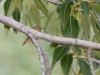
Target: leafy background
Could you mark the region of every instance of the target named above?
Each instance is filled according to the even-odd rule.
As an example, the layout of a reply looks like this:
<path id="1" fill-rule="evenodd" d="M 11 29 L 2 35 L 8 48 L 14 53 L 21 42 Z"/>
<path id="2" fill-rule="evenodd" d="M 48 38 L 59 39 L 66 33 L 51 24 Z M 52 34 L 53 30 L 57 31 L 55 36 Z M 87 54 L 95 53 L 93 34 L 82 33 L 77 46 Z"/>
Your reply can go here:
<path id="1" fill-rule="evenodd" d="M 22 44 L 24 41 L 26 37 L 27 36 L 23 34 L 18 32 L 19 33 L 15 34 L 14 35 L 13 30 L 11 27 L 7 35 L 6 37 L 6 32 L 4 28 L 4 24 L 3 26 L 0 22 L 0 75 L 34 75 L 32 74 L 36 75 L 40 75 L 41 73 L 40 67 L 40 63 L 38 57 L 37 52 L 34 46 L 30 43 L 29 43 L 24 46 L 22 46 Z M 48 53 L 50 61 L 51 63 L 53 52 L 53 50 L 49 48 L 50 44 L 50 43 L 40 40 L 39 41 L 42 46 Z M 60 65 L 56 65 L 58 66 L 55 66 L 53 70 L 52 75 L 62 75 L 62 71 Z M 6 0 L 2 0 L 2 2 L 0 4 L 0 14 L 3 14 L 4 16 L 4 12 L 3 5 L 5 1 Z"/>

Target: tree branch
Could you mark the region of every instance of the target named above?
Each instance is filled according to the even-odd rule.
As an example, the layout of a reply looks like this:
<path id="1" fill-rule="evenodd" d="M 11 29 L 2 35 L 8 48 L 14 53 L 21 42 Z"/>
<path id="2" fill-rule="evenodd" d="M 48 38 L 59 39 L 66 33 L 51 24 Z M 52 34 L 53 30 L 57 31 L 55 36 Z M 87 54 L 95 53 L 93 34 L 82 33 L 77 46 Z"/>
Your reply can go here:
<path id="1" fill-rule="evenodd" d="M 34 36 L 34 38 L 46 40 L 46 41 L 58 43 L 63 44 L 69 44 L 78 46 L 87 47 L 88 49 L 88 47 L 92 49 L 100 49 L 100 44 L 98 43 L 91 42 L 83 40 L 72 38 L 62 37 L 54 36 L 40 32 L 37 31 L 22 24 L 16 21 L 10 17 L 5 17 L 7 16 L 0 15 L 0 22 L 13 28 L 20 32 L 21 32 L 28 35 L 28 31 L 29 32 L 33 35 L 31 36 Z"/>
<path id="2" fill-rule="evenodd" d="M 91 60 L 100 64 L 100 60 L 94 59 L 96 58 L 91 58 Z M 86 59 L 88 58 L 85 56 L 80 56 L 80 58 Z M 73 58 L 79 58 L 77 55 L 74 55 Z M 60 62 L 59 60 L 56 64 L 56 65 L 60 63 Z"/>
<path id="3" fill-rule="evenodd" d="M 46 68 L 45 75 L 50 75 L 51 73 L 51 66 L 49 62 L 48 55 L 43 49 L 38 42 L 37 42 L 41 50 L 42 55 L 43 55 L 45 67 Z"/>
<path id="4" fill-rule="evenodd" d="M 32 42 L 37 49 L 38 54 L 41 65 L 41 67 L 42 75 L 46 75 L 45 72 L 44 62 L 42 56 L 41 49 L 39 45 L 38 44 L 38 43 L 33 36 L 29 33 L 28 34 L 28 35 L 30 38 Z"/>
<path id="5" fill-rule="evenodd" d="M 91 58 L 91 60 L 100 64 L 100 60 L 94 59 L 96 58 Z M 80 58 L 87 59 L 87 57 L 85 56 L 80 56 Z M 72 57 L 74 58 L 79 58 L 76 56 L 76 55 Z"/>
<path id="6" fill-rule="evenodd" d="M 93 66 L 91 58 L 91 48 L 88 48 L 87 53 L 87 57 L 90 67 L 90 68 L 92 75 L 96 75 L 94 73 Z"/>
<path id="7" fill-rule="evenodd" d="M 30 34 L 32 33 L 28 33 L 28 35 L 31 39 L 32 43 L 34 44 L 37 49 L 39 58 L 41 65 L 41 67 L 42 75 L 50 75 L 51 71 L 51 65 L 50 65 L 47 53 L 44 51 L 40 45 L 36 39 L 35 41 L 35 38 Z M 44 62 L 43 60 L 44 57 Z M 44 66 L 45 63 L 45 68 Z M 45 70 L 46 68 L 46 72 Z M 42 59 L 42 57 L 43 57 L 43 58 Z"/>

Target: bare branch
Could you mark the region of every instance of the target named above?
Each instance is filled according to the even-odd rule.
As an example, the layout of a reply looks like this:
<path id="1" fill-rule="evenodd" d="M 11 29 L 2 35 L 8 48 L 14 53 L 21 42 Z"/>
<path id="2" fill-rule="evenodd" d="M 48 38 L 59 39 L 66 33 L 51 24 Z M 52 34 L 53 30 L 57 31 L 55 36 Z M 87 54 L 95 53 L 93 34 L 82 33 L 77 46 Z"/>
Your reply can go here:
<path id="1" fill-rule="evenodd" d="M 45 66 L 44 68 L 44 62 L 42 56 L 41 49 L 34 37 L 29 33 L 30 34 L 28 34 L 31 39 L 32 42 L 37 49 L 39 58 L 41 65 L 41 67 L 42 75 L 45 75 L 45 68 L 44 70 Z"/>
<path id="2" fill-rule="evenodd" d="M 38 44 L 40 47 L 42 55 L 43 55 L 45 67 L 46 69 L 45 73 L 46 75 L 50 75 L 51 73 L 51 66 L 49 62 L 48 55 L 43 49 L 40 45 L 39 42 Z"/>
<path id="3" fill-rule="evenodd" d="M 41 63 L 41 67 L 42 75 L 44 74 L 44 66 L 45 64 L 46 72 L 45 70 L 45 75 L 50 75 L 51 71 L 51 66 L 49 62 L 48 55 L 43 49 L 38 42 L 39 41 L 36 41 L 34 37 L 30 34 L 27 35 L 29 35 L 31 39 L 33 44 L 34 44 L 38 51 L 39 59 Z M 42 55 L 43 55 L 44 61 L 43 63 Z"/>
<path id="4" fill-rule="evenodd" d="M 91 60 L 100 64 L 100 60 L 94 59 L 95 58 L 91 58 Z M 80 58 L 87 59 L 87 57 L 85 56 L 80 56 Z M 74 57 L 73 55 L 73 58 L 77 58 L 76 54 Z"/>
<path id="5" fill-rule="evenodd" d="M 51 42 L 63 44 L 69 44 L 79 46 L 85 47 L 93 49 L 100 49 L 100 43 L 96 43 L 83 40 L 73 38 L 69 38 L 63 37 L 54 36 L 40 32 L 39 32 L 28 27 L 12 19 L 12 18 L 1 15 L 0 16 L 0 22 L 13 28 L 20 32 L 21 32 L 28 35 L 28 31 L 29 32 L 33 35 L 31 36 L 34 36 L 34 38 L 41 39 Z"/>
<path id="6" fill-rule="evenodd" d="M 92 60 L 91 59 L 91 48 L 88 48 L 87 53 L 87 58 L 89 62 L 90 67 L 92 75 L 96 75 L 94 73 Z"/>
<path id="7" fill-rule="evenodd" d="M 100 60 L 94 59 L 96 58 L 91 58 L 91 60 L 100 64 Z M 85 56 L 80 56 L 80 58 L 87 59 L 87 57 Z M 78 56 L 76 55 L 74 55 L 73 58 L 78 58 Z M 57 65 L 61 62 L 59 61 L 55 64 Z"/>
<path id="8" fill-rule="evenodd" d="M 100 60 L 99 60 L 92 58 L 91 57 L 92 61 L 96 62 L 100 64 Z"/>

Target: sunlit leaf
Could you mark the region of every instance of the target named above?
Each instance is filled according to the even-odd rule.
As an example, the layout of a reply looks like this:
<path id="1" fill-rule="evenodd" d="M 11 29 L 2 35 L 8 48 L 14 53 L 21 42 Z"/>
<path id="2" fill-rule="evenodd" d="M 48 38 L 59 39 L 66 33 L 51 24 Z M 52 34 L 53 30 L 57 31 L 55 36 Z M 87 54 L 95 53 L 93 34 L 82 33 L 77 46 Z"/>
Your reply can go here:
<path id="1" fill-rule="evenodd" d="M 99 14 L 100 14 L 100 3 L 90 3 L 90 7 L 94 10 Z"/>
<path id="2" fill-rule="evenodd" d="M 98 22 L 98 20 L 96 16 L 92 11 L 91 13 L 90 13 L 94 20 L 100 29 L 100 22 Z"/>
<path id="3" fill-rule="evenodd" d="M 81 12 L 79 11 L 75 14 L 75 18 L 78 20 L 79 30 L 78 39 L 81 39 L 83 35 L 83 29 L 81 21 L 82 22 Z"/>
<path id="4" fill-rule="evenodd" d="M 48 11 L 43 2 L 44 1 L 38 0 L 34 0 L 35 3 L 38 8 L 47 16 L 48 16 Z"/>
<path id="5" fill-rule="evenodd" d="M 24 10 L 28 23 L 32 28 L 36 25 L 33 18 L 31 14 L 31 12 L 28 5 L 26 5 L 26 7 L 25 12 Z"/>
<path id="6" fill-rule="evenodd" d="M 78 61 L 81 71 L 83 74 L 84 75 L 92 75 L 91 72 L 90 67 L 84 60 L 79 58 Z"/>
<path id="7" fill-rule="evenodd" d="M 17 7 L 18 7 L 22 0 L 11 0 L 10 6 L 9 7 L 8 14 L 6 15 L 11 15 Z"/>
<path id="8" fill-rule="evenodd" d="M 82 11 L 84 14 L 87 19 L 89 15 L 89 9 L 90 11 L 89 4 L 89 3 L 85 1 L 81 1 L 80 4 L 80 8 L 81 6 Z"/>
<path id="9" fill-rule="evenodd" d="M 47 5 L 48 7 L 48 13 L 52 13 L 52 12 L 56 11 L 57 8 L 58 7 L 53 4 L 49 2 Z"/>
<path id="10" fill-rule="evenodd" d="M 78 20 L 79 22 L 80 20 L 79 25 L 83 27 L 83 34 L 85 38 L 85 40 L 88 40 L 89 38 L 89 34 L 90 26 L 87 20 L 86 21 L 86 17 L 80 12 L 77 14 L 79 15 Z"/>
<path id="11" fill-rule="evenodd" d="M 69 47 L 67 46 L 62 46 L 58 47 L 54 50 L 53 55 L 52 66 L 52 70 L 56 62 L 60 60 L 69 50 L 68 51 Z"/>
<path id="12" fill-rule="evenodd" d="M 50 21 L 53 20 L 50 18 L 54 15 L 51 15 L 54 13 L 50 13 L 48 18 L 47 16 L 46 16 L 41 19 L 42 24 L 44 27 L 45 28 L 46 28 L 45 32 L 48 32 L 49 28 Z"/>
<path id="13" fill-rule="evenodd" d="M 44 28 L 46 28 L 46 32 L 53 35 L 55 35 L 57 31 L 57 27 L 59 25 L 59 19 L 56 11 L 52 12 L 49 14 L 49 17 L 46 16 L 42 21 L 43 21 L 42 24 L 44 26 Z M 43 20 L 44 20 L 44 21 Z"/>
<path id="14" fill-rule="evenodd" d="M 18 8 L 17 7 L 13 13 L 12 12 L 13 17 L 16 21 L 20 22 L 21 16 L 20 18 L 20 13 Z M 17 33 L 17 30 L 14 29 L 14 32 Z"/>
<path id="15" fill-rule="evenodd" d="M 60 26 L 59 23 L 60 25 L 60 18 L 59 20 L 58 15 L 56 11 L 57 6 L 56 6 L 49 2 L 48 4 L 48 8 L 49 16 L 48 17 L 46 16 L 42 18 L 44 19 L 41 19 L 41 24 L 42 22 L 41 26 L 42 24 L 45 29 L 46 27 L 46 31 L 44 31 L 50 34 L 55 35 L 57 30 L 57 26 Z M 60 27 L 59 28 L 60 31 Z"/>
<path id="16" fill-rule="evenodd" d="M 22 13 L 24 9 L 24 6 L 22 1 L 18 6 L 19 11 L 22 15 Z"/>
<path id="17" fill-rule="evenodd" d="M 69 18 L 64 31 L 64 36 L 69 37 L 77 38 L 79 31 L 78 21 L 72 16 Z"/>
<path id="18" fill-rule="evenodd" d="M 32 16 L 36 25 L 40 26 L 40 16 L 39 12 L 36 7 L 32 4 L 30 6 L 31 17 Z"/>
<path id="19" fill-rule="evenodd" d="M 27 25 L 27 21 L 26 12 L 23 12 L 22 17 L 21 23 L 25 25 Z"/>
<path id="20" fill-rule="evenodd" d="M 47 10 L 47 0 L 41 0 L 42 3 L 45 7 Z"/>
<path id="21" fill-rule="evenodd" d="M 100 41 L 98 40 L 100 37 L 100 35 L 95 21 L 93 17 L 91 17 L 91 22 L 94 33 L 94 35 L 98 41 L 99 43 Z"/>
<path id="22" fill-rule="evenodd" d="M 57 11 L 59 16 L 61 20 L 61 23 L 63 27 L 64 28 L 67 23 L 70 16 L 71 11 L 71 7 L 73 4 L 73 2 L 66 2 L 62 4 L 59 4 L 57 7 Z"/>
<path id="23" fill-rule="evenodd" d="M 64 75 L 69 75 L 69 70 L 70 72 L 71 65 L 73 61 L 73 55 L 71 54 L 66 54 L 61 60 L 61 65 Z"/>

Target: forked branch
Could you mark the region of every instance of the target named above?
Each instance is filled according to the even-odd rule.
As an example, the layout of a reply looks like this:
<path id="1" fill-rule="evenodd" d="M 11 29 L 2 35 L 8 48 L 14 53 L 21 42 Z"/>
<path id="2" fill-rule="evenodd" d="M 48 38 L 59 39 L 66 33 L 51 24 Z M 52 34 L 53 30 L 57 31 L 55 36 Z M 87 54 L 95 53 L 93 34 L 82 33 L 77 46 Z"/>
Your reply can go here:
<path id="1" fill-rule="evenodd" d="M 100 43 L 96 43 L 84 40 L 77 39 L 73 38 L 61 37 L 55 36 L 40 32 L 37 31 L 22 24 L 16 21 L 10 17 L 5 17 L 7 16 L 0 15 L 0 22 L 13 28 L 20 32 L 21 32 L 28 35 L 29 31 L 32 35 L 33 37 L 34 35 L 34 38 L 40 39 L 51 42 L 63 44 L 68 44 L 73 45 L 80 46 L 93 49 L 97 49 L 100 50 Z"/>

